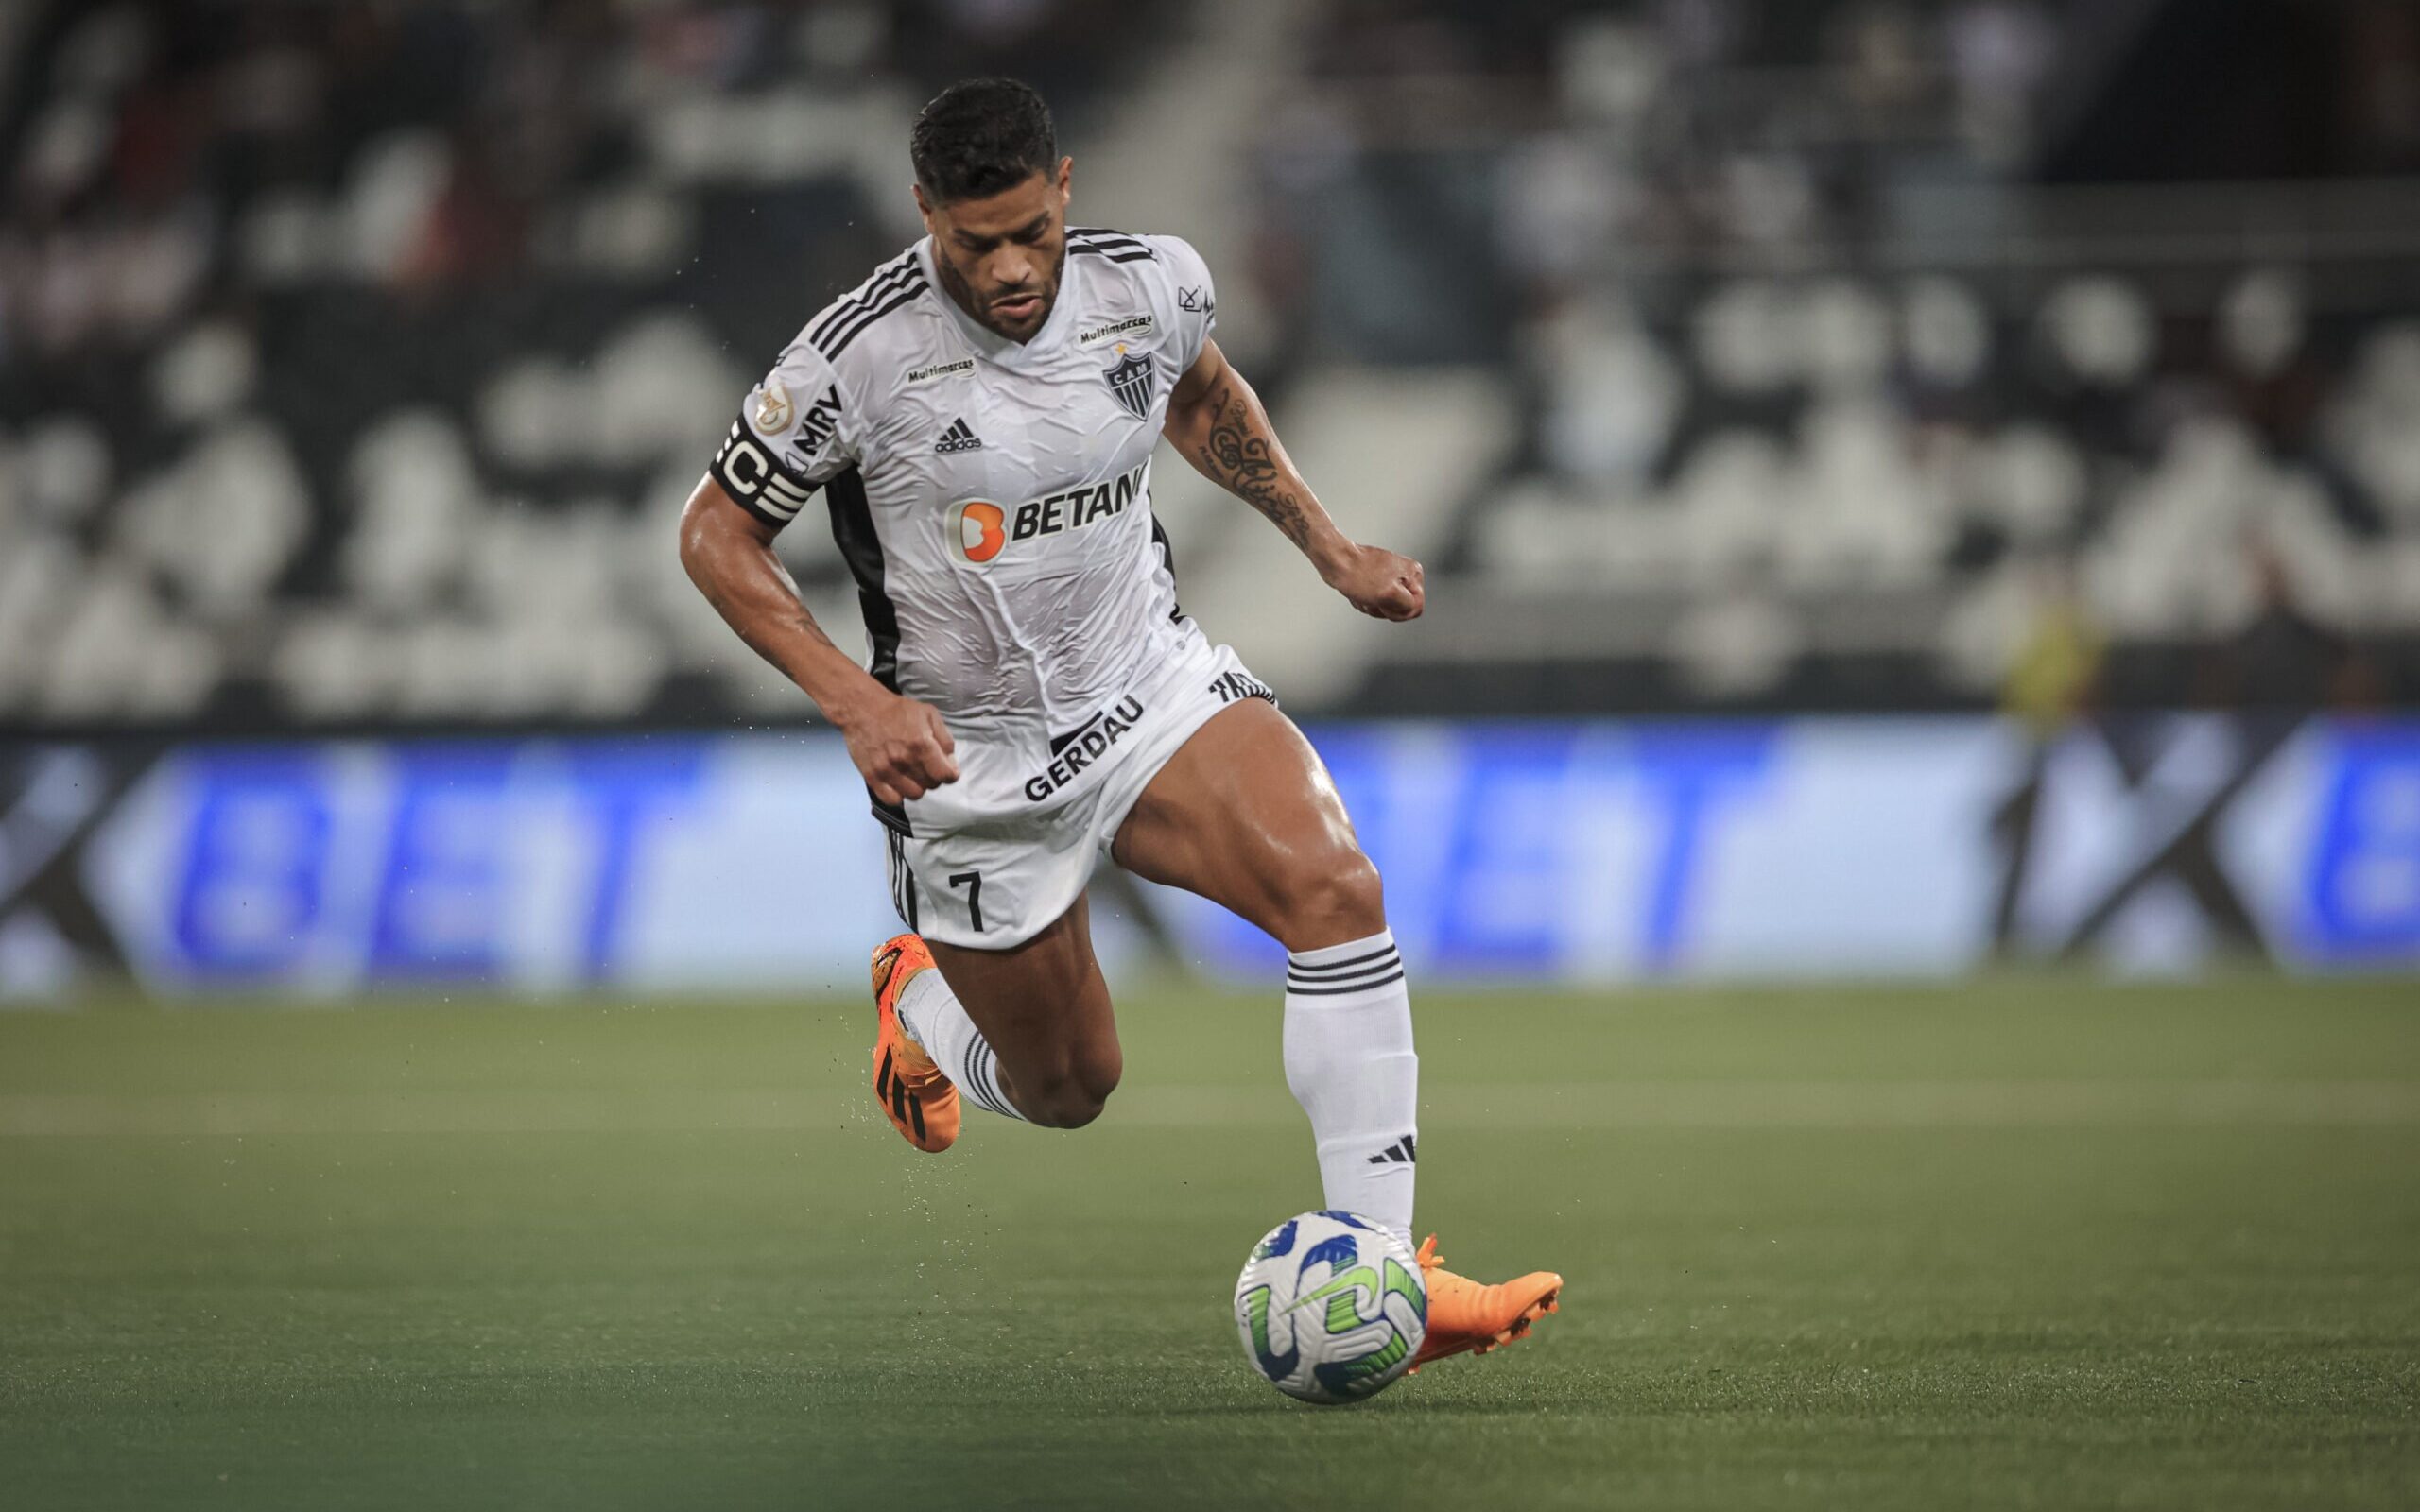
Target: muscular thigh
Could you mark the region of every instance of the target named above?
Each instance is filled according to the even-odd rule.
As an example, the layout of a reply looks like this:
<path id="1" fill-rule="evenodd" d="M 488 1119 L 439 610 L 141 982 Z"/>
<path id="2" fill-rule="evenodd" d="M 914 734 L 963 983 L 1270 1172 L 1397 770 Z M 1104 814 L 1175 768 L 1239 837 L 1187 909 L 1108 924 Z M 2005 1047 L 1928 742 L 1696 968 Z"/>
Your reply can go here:
<path id="1" fill-rule="evenodd" d="M 1157 773 L 1120 826 L 1113 845 L 1113 859 L 1139 876 L 1204 896 L 1227 907 L 1295 949 L 1308 949 L 1362 936 L 1378 929 L 1375 873 L 1361 854 L 1343 803 L 1317 753 L 1288 718 L 1269 703 L 1249 698 L 1230 705 L 1203 725 Z"/>
<path id="2" fill-rule="evenodd" d="M 972 949 L 926 938 L 942 974 L 1014 1082 L 1028 1088 L 1067 1078 L 1085 1082 L 1115 1081 L 1121 1060 L 1110 995 L 1090 943 L 1088 902 L 1081 897 L 1055 921 L 1019 946 L 1002 952 Z"/>

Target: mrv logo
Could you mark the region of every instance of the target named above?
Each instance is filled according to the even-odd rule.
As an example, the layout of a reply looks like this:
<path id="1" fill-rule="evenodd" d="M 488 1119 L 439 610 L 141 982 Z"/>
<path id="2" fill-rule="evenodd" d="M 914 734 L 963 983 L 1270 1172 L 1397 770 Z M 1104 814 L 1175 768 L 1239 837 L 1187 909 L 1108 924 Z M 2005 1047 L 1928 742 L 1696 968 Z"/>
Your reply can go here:
<path id="1" fill-rule="evenodd" d="M 1099 759 L 1137 724 L 1145 707 L 1138 698 L 1129 696 L 1096 715 L 1076 730 L 1052 739 L 1053 759 L 1048 765 L 1027 782 L 1024 790 L 1030 802 L 1042 802 Z"/>
<path id="2" fill-rule="evenodd" d="M 965 500 L 952 507 L 944 528 L 954 552 L 963 561 L 978 565 L 990 562 L 1011 541 L 1019 542 L 1063 534 L 1120 514 L 1137 498 L 1147 494 L 1148 461 L 1113 480 L 1057 492 L 1018 505 L 1012 513 L 989 500 Z"/>
<path id="3" fill-rule="evenodd" d="M 814 455 L 836 435 L 841 404 L 836 385 L 828 387 L 807 411 L 795 444 L 804 455 Z"/>

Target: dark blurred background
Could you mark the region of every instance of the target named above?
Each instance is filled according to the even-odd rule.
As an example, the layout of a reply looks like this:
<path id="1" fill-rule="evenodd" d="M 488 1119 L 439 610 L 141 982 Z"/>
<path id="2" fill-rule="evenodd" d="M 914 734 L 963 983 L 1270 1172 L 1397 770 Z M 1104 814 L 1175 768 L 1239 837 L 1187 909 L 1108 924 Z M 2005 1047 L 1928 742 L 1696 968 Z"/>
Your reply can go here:
<path id="1" fill-rule="evenodd" d="M 646 734 L 811 724 L 812 711 L 730 636 L 680 574 L 670 523 L 742 396 L 808 314 L 916 233 L 904 139 L 920 101 L 964 74 L 1017 73 L 1053 98 L 1085 221 L 1188 236 L 1220 277 L 1221 342 L 1270 396 L 1290 446 L 1347 525 L 1428 561 L 1432 614 L 1392 632 L 1329 606 L 1276 535 L 1172 466 L 1157 475 L 1187 607 L 1312 718 L 1532 719 L 1572 740 L 1651 728 L 1852 742 L 1910 713 L 2003 715 L 1924 737 L 1989 742 L 1965 801 L 1968 933 L 1915 949 L 1884 919 L 1857 968 L 1967 965 L 1995 950 L 2083 950 L 2139 899 L 2173 893 L 2204 945 L 2334 961 L 2329 909 L 2361 907 L 2360 961 L 2420 961 L 2420 758 L 2390 742 L 2377 796 L 2343 775 L 2420 693 L 2420 8 L 2389 0 L 1407 0 L 410 3 L 21 0 L 0 19 L 0 696 L 19 841 L 0 878 L 0 957 L 47 962 L 145 954 L 85 842 L 165 752 L 321 736 Z M 1690 963 L 1689 883 L 1652 868 L 1615 907 L 1648 943 L 1563 942 L 1555 970 L 1589 974 Z M 811 523 L 783 538 L 815 610 L 847 643 L 857 625 L 830 539 Z M 2051 925 L 2027 923 L 2039 835 L 2097 856 Z M 1366 725 L 1338 725 L 1338 772 L 1418 806 L 1392 755 L 1355 766 Z M 1825 954 L 1754 932 L 1708 968 L 1811 970 Z M 2156 817 L 2073 819 L 2066 792 L 2150 796 Z M 1789 850 L 1806 877 L 1867 862 L 1810 833 Z M 1564 894 L 1599 885 L 1513 853 L 1505 874 Z M 1475 754 L 1437 780 L 1494 814 Z M 1679 833 L 1685 805 L 1614 830 Z M 132 851 L 174 870 L 191 837 Z M 1553 746 L 1549 787 L 1586 765 Z"/>

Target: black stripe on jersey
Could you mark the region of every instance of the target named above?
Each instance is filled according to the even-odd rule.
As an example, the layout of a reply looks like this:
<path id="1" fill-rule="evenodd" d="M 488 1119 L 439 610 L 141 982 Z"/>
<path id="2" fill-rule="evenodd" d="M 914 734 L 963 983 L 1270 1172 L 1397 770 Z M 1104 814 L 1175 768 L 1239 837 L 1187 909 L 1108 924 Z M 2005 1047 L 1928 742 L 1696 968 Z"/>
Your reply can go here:
<path id="1" fill-rule="evenodd" d="M 918 931 L 917 885 L 906 859 L 903 839 L 899 833 L 887 834 L 890 882 L 894 911 L 910 931 Z"/>
<path id="2" fill-rule="evenodd" d="M 1117 250 L 1091 245 L 1080 245 L 1070 242 L 1068 249 L 1070 255 L 1089 255 L 1099 256 L 1114 263 L 1121 263 L 1150 260 L 1156 260 L 1158 254 L 1147 249 L 1136 250 Z"/>
<path id="3" fill-rule="evenodd" d="M 809 340 L 818 346 L 851 315 L 868 309 L 912 273 L 921 276 L 921 267 L 912 250 L 880 269 L 855 291 L 838 301 L 809 331 Z"/>
<path id="4" fill-rule="evenodd" d="M 1132 235 L 1105 228 L 1070 227 L 1067 233 L 1071 243 L 1080 242 L 1122 249 L 1134 249 L 1156 255 L 1149 244 Z"/>
<path id="5" fill-rule="evenodd" d="M 887 689 L 897 693 L 897 657 L 900 635 L 896 608 L 887 593 L 885 556 L 873 524 L 862 474 L 854 467 L 835 475 L 825 486 L 835 541 L 858 591 L 860 608 L 870 644 L 869 673 Z M 913 833 L 903 805 L 889 805 L 873 799 L 873 813 L 888 828 L 902 835 Z"/>
<path id="6" fill-rule="evenodd" d="M 855 467 L 835 475 L 826 485 L 836 542 L 858 590 L 861 610 L 873 652 L 868 670 L 888 689 L 897 693 L 896 663 L 900 634 L 895 608 L 886 591 L 886 560 L 873 520 L 862 475 Z"/>
<path id="7" fill-rule="evenodd" d="M 856 337 L 881 318 L 922 296 L 929 286 L 919 272 L 912 280 L 882 303 L 855 318 L 827 342 L 818 344 L 827 361 L 835 361 Z"/>
<path id="8" fill-rule="evenodd" d="M 1151 540 L 1161 553 L 1163 566 L 1173 581 L 1175 575 L 1172 544 L 1162 523 L 1154 515 L 1151 525 Z M 1181 606 L 1172 605 L 1170 619 L 1171 623 L 1180 622 L 1184 618 Z"/>
<path id="9" fill-rule="evenodd" d="M 889 269 L 864 285 L 860 291 L 840 301 L 818 320 L 807 335 L 808 344 L 827 353 L 844 342 L 849 331 L 873 318 L 885 301 L 893 299 L 901 290 L 925 284 L 921 266 L 912 261 Z"/>

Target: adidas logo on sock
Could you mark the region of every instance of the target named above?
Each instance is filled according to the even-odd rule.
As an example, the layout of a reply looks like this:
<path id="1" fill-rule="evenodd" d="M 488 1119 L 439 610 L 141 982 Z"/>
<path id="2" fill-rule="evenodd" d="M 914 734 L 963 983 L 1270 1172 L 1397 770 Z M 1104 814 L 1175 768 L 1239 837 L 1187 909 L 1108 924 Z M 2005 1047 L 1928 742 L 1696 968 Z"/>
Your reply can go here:
<path id="1" fill-rule="evenodd" d="M 1375 1164 L 1397 1163 L 1417 1163 L 1416 1136 L 1408 1133 L 1393 1144 L 1368 1158 L 1367 1163 Z"/>
<path id="2" fill-rule="evenodd" d="M 969 428 L 963 419 L 954 421 L 938 440 L 935 449 L 937 454 L 948 455 L 979 449 L 985 444 Z"/>

